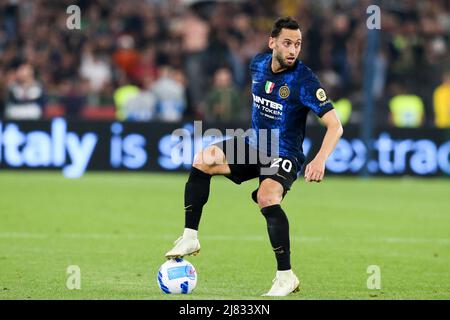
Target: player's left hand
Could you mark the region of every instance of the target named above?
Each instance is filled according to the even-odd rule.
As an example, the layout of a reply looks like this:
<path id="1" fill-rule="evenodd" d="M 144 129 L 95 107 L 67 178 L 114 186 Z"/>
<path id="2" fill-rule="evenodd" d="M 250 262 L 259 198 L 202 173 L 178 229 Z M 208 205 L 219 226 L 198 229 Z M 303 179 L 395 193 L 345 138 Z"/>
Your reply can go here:
<path id="1" fill-rule="evenodd" d="M 321 182 L 324 176 L 325 170 L 325 161 L 318 159 L 314 159 L 306 166 L 305 173 L 304 177 L 306 182 L 310 182 L 314 181 L 317 182 Z"/>

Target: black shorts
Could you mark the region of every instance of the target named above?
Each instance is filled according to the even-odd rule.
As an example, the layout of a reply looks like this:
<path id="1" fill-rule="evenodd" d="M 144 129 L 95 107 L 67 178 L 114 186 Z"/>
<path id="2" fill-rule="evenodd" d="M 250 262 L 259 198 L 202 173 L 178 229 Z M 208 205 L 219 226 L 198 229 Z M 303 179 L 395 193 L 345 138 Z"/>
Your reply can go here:
<path id="1" fill-rule="evenodd" d="M 225 177 L 237 184 L 259 177 L 259 183 L 268 178 L 279 182 L 284 188 L 283 198 L 290 189 L 293 183 L 297 178 L 298 173 L 300 169 L 296 161 L 290 158 L 281 156 L 275 157 L 270 157 L 260 153 L 246 142 L 244 137 L 236 137 L 215 144 L 213 144 L 223 150 L 230 168 L 231 173 Z M 255 190 L 251 196 L 256 203 L 256 194 L 257 190 Z"/>

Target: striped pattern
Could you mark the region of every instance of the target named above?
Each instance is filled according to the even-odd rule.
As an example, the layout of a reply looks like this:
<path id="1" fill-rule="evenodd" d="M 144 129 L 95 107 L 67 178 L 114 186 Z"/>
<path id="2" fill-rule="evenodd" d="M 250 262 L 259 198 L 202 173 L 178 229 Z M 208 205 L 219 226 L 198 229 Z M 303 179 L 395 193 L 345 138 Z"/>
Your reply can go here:
<path id="1" fill-rule="evenodd" d="M 164 293 L 169 294 L 171 293 L 167 286 L 164 285 L 162 281 L 162 274 L 160 270 L 158 273 L 158 282 L 161 289 Z"/>
<path id="2" fill-rule="evenodd" d="M 268 95 L 269 94 L 272 92 L 275 85 L 276 84 L 270 81 L 266 81 L 265 87 L 265 91 Z"/>
<path id="3" fill-rule="evenodd" d="M 180 286 L 181 288 L 181 293 L 184 294 L 188 294 L 189 292 L 189 285 L 188 281 L 183 282 Z"/>

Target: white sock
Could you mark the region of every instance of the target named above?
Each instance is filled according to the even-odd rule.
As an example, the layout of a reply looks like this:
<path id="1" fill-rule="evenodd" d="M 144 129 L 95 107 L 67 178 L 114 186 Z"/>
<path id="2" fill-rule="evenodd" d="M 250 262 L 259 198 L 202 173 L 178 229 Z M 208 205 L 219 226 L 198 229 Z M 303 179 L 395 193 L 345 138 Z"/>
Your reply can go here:
<path id="1" fill-rule="evenodd" d="M 192 239 L 194 240 L 197 239 L 198 233 L 198 231 L 193 229 L 186 228 L 184 229 L 183 238 Z"/>
<path id="2" fill-rule="evenodd" d="M 291 269 L 290 270 L 278 271 L 277 272 L 277 277 L 279 277 L 283 278 L 292 276 L 293 273 Z"/>

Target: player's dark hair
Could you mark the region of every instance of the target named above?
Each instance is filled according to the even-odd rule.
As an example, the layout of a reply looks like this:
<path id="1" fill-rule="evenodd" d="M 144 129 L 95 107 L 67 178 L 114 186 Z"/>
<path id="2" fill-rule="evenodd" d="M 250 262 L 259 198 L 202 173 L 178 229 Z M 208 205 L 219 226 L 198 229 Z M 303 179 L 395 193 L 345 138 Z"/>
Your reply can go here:
<path id="1" fill-rule="evenodd" d="M 294 19 L 290 16 L 286 17 L 278 18 L 275 22 L 272 28 L 271 33 L 271 37 L 273 38 L 278 37 L 281 32 L 283 28 L 294 30 L 300 29 L 298 22 Z"/>

